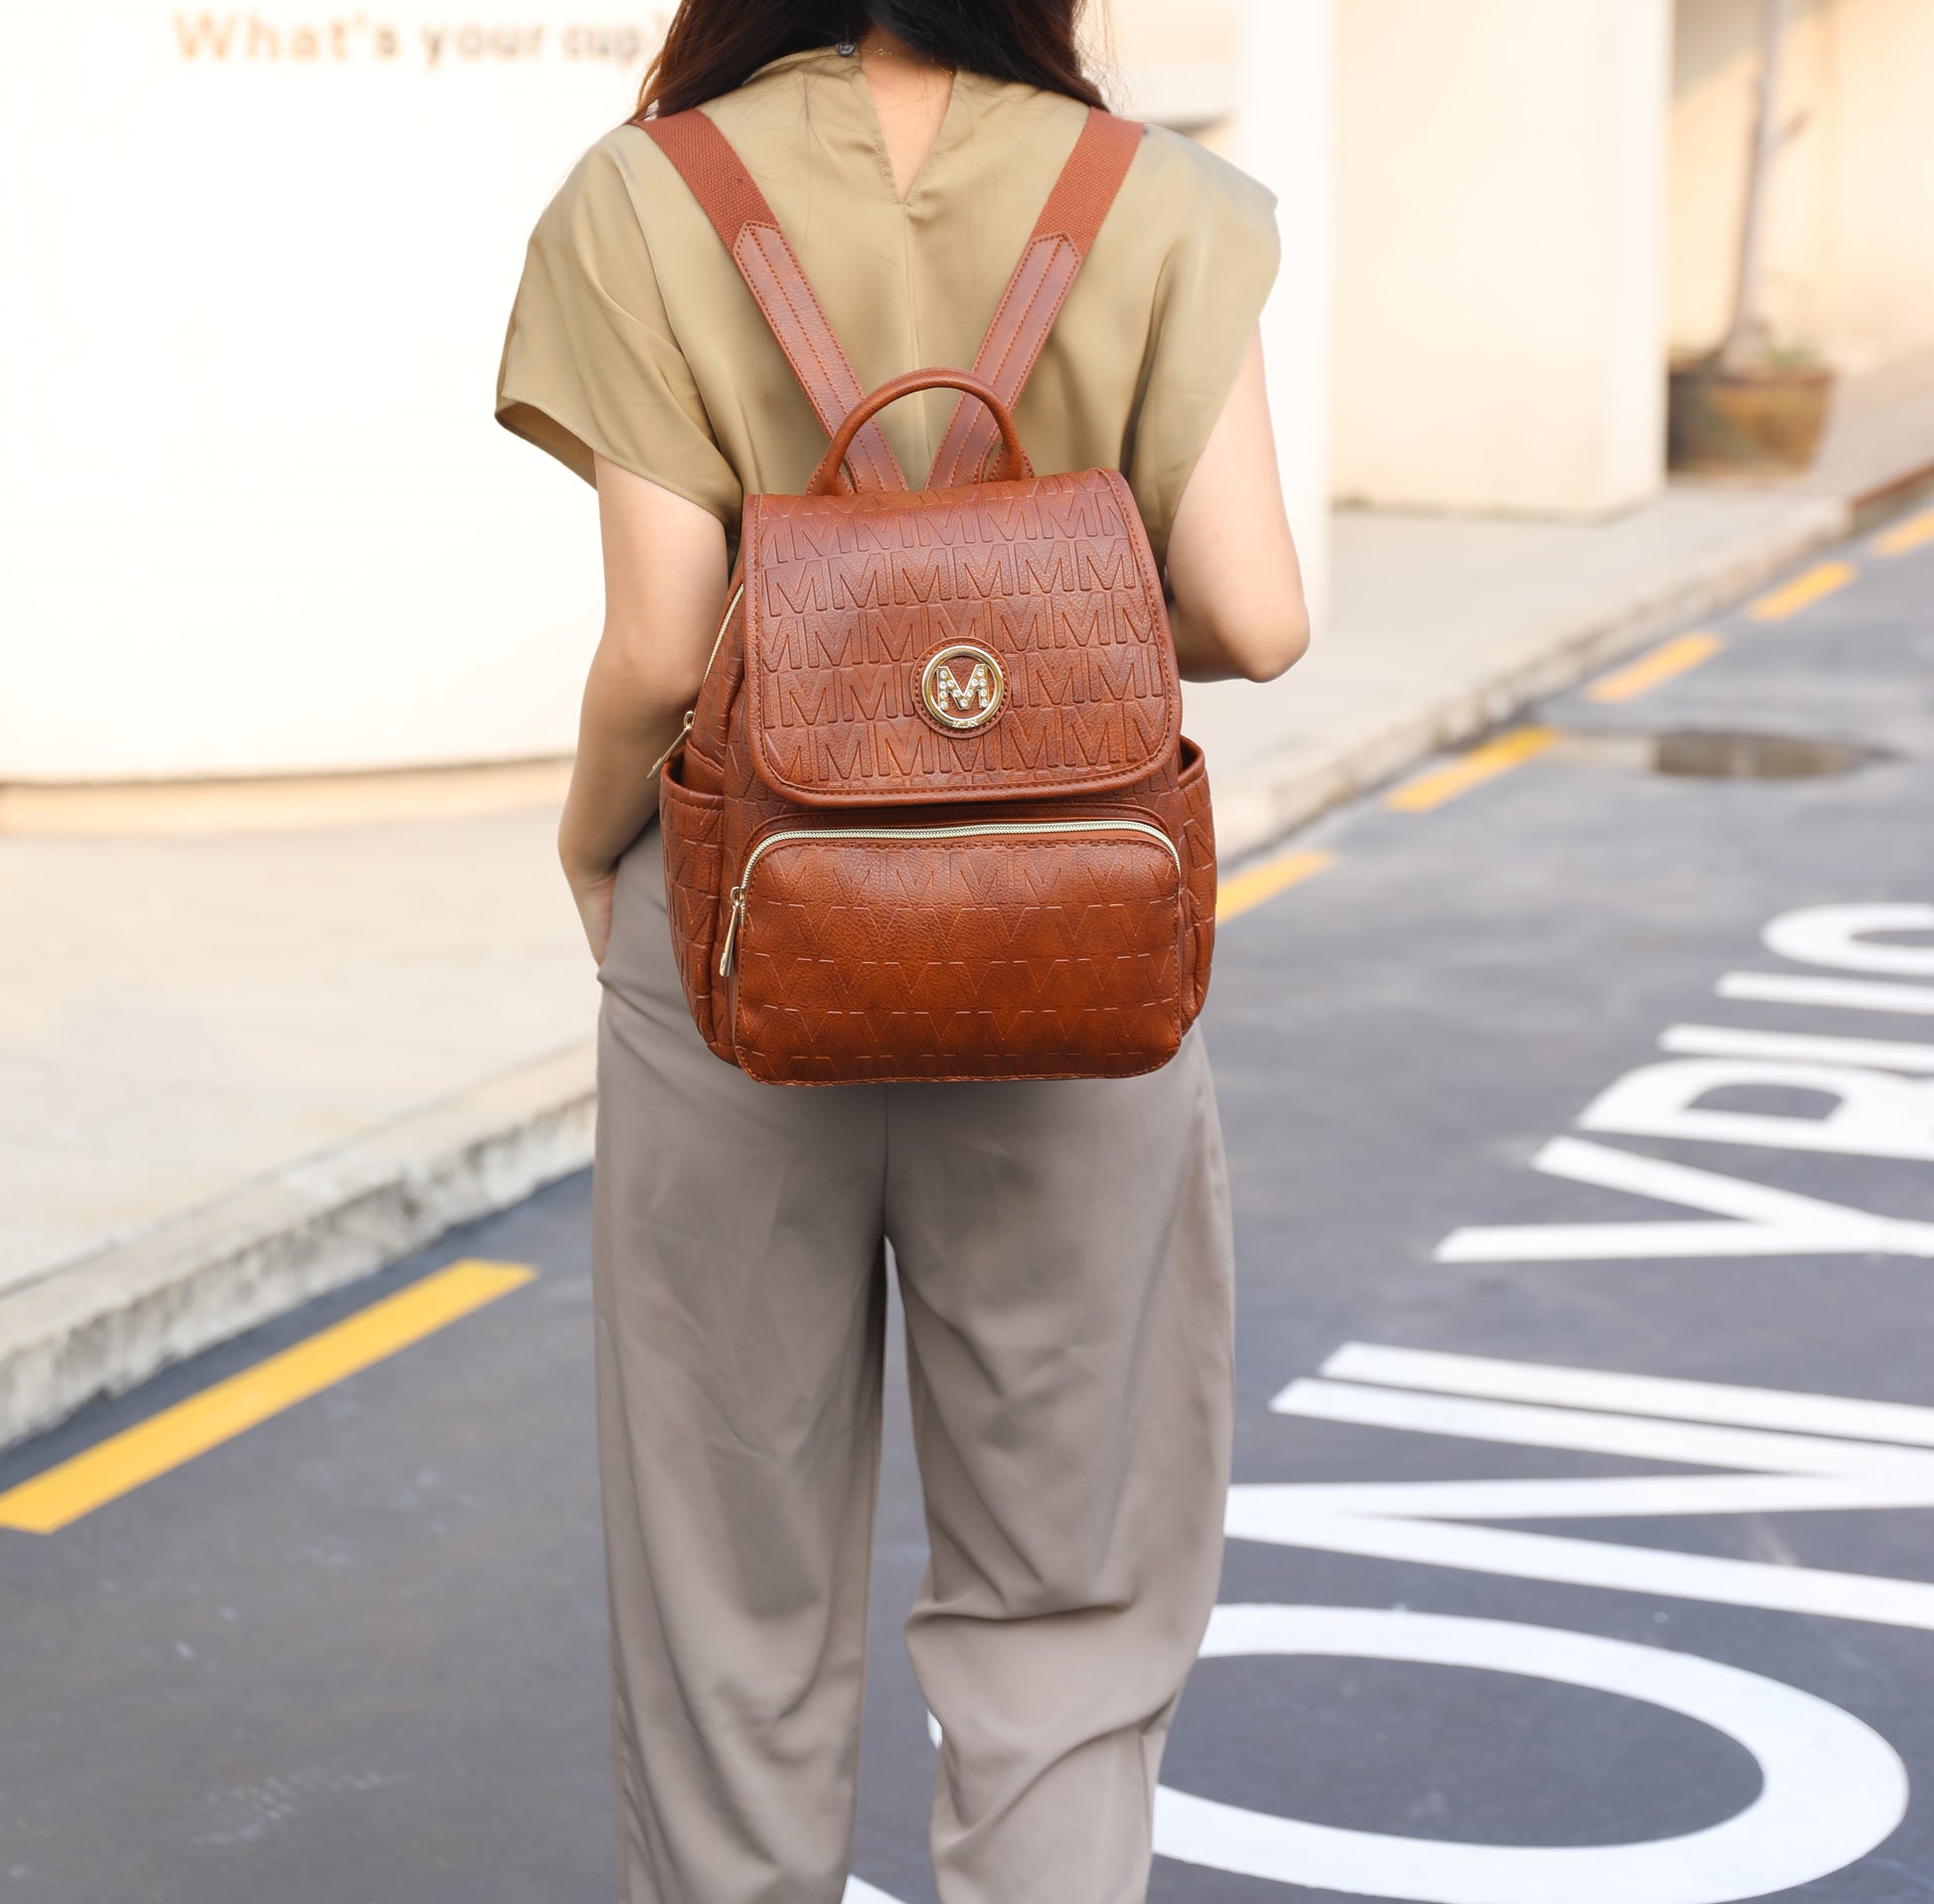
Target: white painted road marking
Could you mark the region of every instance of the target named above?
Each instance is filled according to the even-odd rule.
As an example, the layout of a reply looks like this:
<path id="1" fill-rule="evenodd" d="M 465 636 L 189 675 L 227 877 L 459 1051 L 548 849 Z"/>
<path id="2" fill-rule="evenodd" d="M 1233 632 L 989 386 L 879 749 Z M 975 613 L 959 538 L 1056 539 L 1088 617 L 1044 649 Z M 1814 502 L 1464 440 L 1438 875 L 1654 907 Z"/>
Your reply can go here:
<path id="1" fill-rule="evenodd" d="M 1317 1419 L 1505 1444 L 1767 1474 L 1839 1476 L 1888 1474 L 1934 1487 L 1934 1450 L 1897 1448 L 1871 1440 L 1854 1441 L 1609 1412 L 1379 1387 L 1307 1377 L 1291 1384 L 1271 1405 L 1278 1412 Z"/>
<path id="2" fill-rule="evenodd" d="M 1731 1220 L 1551 1223 L 1461 1227 L 1440 1242 L 1434 1255 L 1439 1262 L 1579 1261 L 1847 1254 L 1884 1254 L 1934 1258 L 1934 1223 L 1894 1218 L 1759 1183 L 1576 1139 L 1554 1138 L 1531 1161 L 1542 1173 L 1708 1212 Z"/>
<path id="3" fill-rule="evenodd" d="M 1934 1082 L 1910 1081 L 1871 1069 L 1727 1058 L 1682 1058 L 1638 1067 L 1609 1085 L 1577 1118 L 1585 1131 L 1920 1162 L 1934 1162 Z M 1710 1109 L 1698 1101 L 1718 1092 L 1744 1088 L 1789 1092 L 1833 1101 L 1825 1115 Z"/>
<path id="4" fill-rule="evenodd" d="M 1839 1707 L 1783 1682 L 1692 1655 L 1543 1626 L 1364 1608 L 1266 1605 L 1218 1607 L 1211 1618 L 1203 1658 L 1315 1655 L 1448 1665 L 1555 1681 L 1646 1701 L 1717 1729 L 1751 1752 L 1763 1775 L 1760 1793 L 1741 1812 L 1708 1827 L 1669 1838 L 1607 1845 L 1531 1846 L 1464 1842 L 1349 1830 L 1263 1814 L 1162 1787 L 1157 1794 L 1156 1846 L 1159 1854 L 1207 1867 L 1314 1889 L 1431 1904 L 1727 1904 L 1812 1882 L 1854 1861 L 1886 1838 L 1905 1815 L 1909 1784 L 1898 1754 L 1875 1731 Z"/>
<path id="5" fill-rule="evenodd" d="M 1682 1055 L 1721 1056 L 1851 1066 L 1915 1073 L 1934 1073 L 1934 1043 L 1766 1031 L 1741 1028 L 1700 1025 L 1674 1025 L 1661 1035 L 1661 1048 Z"/>
<path id="6" fill-rule="evenodd" d="M 1934 1583 L 1702 1555 L 1474 1524 L 1482 1518 L 1600 1518 L 1659 1512 L 1752 1513 L 1838 1508 L 1851 1511 L 1934 1505 L 1934 1465 L 1926 1451 L 1927 1409 L 1906 1418 L 1918 1446 L 1888 1445 L 1874 1436 L 1879 1405 L 1837 1396 L 1793 1395 L 1791 1418 L 1822 1426 L 1840 1417 L 1863 1422 L 1860 1439 L 1785 1433 L 1727 1424 L 1779 1416 L 1768 1390 L 1580 1372 L 1590 1381 L 1627 1383 L 1621 1412 L 1545 1406 L 1505 1398 L 1515 1391 L 1547 1389 L 1565 1370 L 1529 1364 L 1519 1374 L 1488 1358 L 1446 1357 L 1447 1370 L 1464 1393 L 1447 1395 L 1319 1379 L 1293 1382 L 1276 1401 L 1285 1412 L 1414 1432 L 1729 1469 L 1718 1475 L 1355 1484 L 1244 1484 L 1230 1488 L 1225 1527 L 1230 1538 L 1613 1590 L 1934 1630 Z M 1336 1359 L 1359 1370 L 1409 1351 L 1353 1344 Z M 1704 1419 L 1665 1419 L 1678 1407 Z M 1422 1364 L 1411 1365 L 1413 1383 L 1427 1378 Z"/>
<path id="7" fill-rule="evenodd" d="M 1484 1523 L 1934 1507 L 1934 1407 L 1352 1343 L 1271 1400 L 1278 1416 L 1704 1470 L 1708 1473 L 1233 1486 L 1224 1526 L 1231 1539 L 1560 1584 L 1934 1631 L 1934 1582 L 1730 1558 Z M 1859 1859 L 1894 1831 L 1909 1804 L 1907 1773 L 1893 1747 L 1855 1716 L 1797 1686 L 1696 1656 L 1557 1628 L 1364 1608 L 1260 1605 L 1216 1608 L 1202 1657 L 1319 1656 L 1448 1665 L 1550 1680 L 1649 1702 L 1717 1729 L 1751 1753 L 1762 1771 L 1759 1796 L 1731 1818 L 1669 1839 L 1571 1846 L 1489 1844 L 1342 1829 L 1159 1788 L 1155 1847 L 1166 1857 L 1282 1884 L 1421 1904 L 1724 1904 L 1807 1885 Z M 1590 1132 L 1923 1162 L 1933 1159 L 1934 1044 L 1678 1024 L 1660 1037 L 1671 1058 L 1634 1067 L 1598 1094 L 1576 1121 Z M 1934 1226 L 1573 1137 L 1557 1137 L 1532 1160 L 1543 1174 L 1704 1213 L 1704 1219 L 1464 1226 L 1438 1245 L 1440 1262 L 1518 1262 L 1880 1253 L 1934 1259 Z M 1774 918 L 1762 938 L 1779 957 L 1865 974 L 1934 977 L 1934 946 L 1874 940 L 1872 933 L 1934 932 L 1934 905 L 1818 906 Z M 1785 1004 L 1934 1013 L 1934 987 L 1872 979 L 1734 973 L 1719 982 L 1721 996 Z M 1746 1085 L 1827 1097 L 1826 1115 L 1711 1109 L 1712 1094 Z M 844 1904 L 894 1904 L 854 1878 Z"/>
<path id="8" fill-rule="evenodd" d="M 1934 1161 L 1934 1085 L 1894 1074 L 1918 1063 L 1871 1066 L 1804 1061 L 1797 1053 L 1851 1055 L 1882 1040 L 1809 1040 L 1747 1029 L 1676 1027 L 1661 1041 L 1706 1046 L 1706 1053 L 1638 1066 L 1613 1082 L 1579 1115 L 1579 1128 L 1595 1132 L 1920 1162 Z M 1934 1223 L 1893 1218 L 1757 1183 L 1568 1137 L 1548 1143 L 1531 1162 L 1539 1172 L 1705 1211 L 1731 1220 L 1521 1224 L 1459 1227 L 1437 1247 L 1438 1261 L 1582 1261 L 1809 1254 L 1887 1254 L 1934 1258 Z M 1871 932 L 1934 932 L 1934 905 L 1889 902 L 1817 906 L 1778 915 L 1763 928 L 1763 942 L 1780 955 L 1866 972 L 1934 973 L 1934 945 L 1872 940 Z M 1934 987 L 1779 974 L 1732 973 L 1718 983 L 1721 996 L 1834 1006 L 1934 1011 Z M 1710 1108 L 1699 1100 L 1741 1086 L 1783 1090 L 1832 1101 L 1822 1117 Z M 1910 1059 L 1928 1047 L 1904 1044 L 1889 1054 Z M 1787 1056 L 1743 1055 L 1753 1042 Z"/>
<path id="9" fill-rule="evenodd" d="M 1767 949 L 1794 962 L 1859 972 L 1934 979 L 1934 945 L 1875 942 L 1868 935 L 1876 933 L 1934 933 L 1934 905 L 1924 903 L 1868 902 L 1815 906 L 1782 914 L 1765 926 L 1761 940 Z"/>
<path id="10" fill-rule="evenodd" d="M 1609 1411 L 1934 1447 L 1934 1407 L 1557 1365 L 1532 1363 L 1457 1353 L 1351 1343 L 1338 1349 L 1322 1364 L 1321 1374 L 1333 1379 Z"/>
<path id="11" fill-rule="evenodd" d="M 1810 976 L 1736 971 L 1724 976 L 1715 988 L 1719 996 L 1726 999 L 1930 1016 L 1934 1016 L 1934 986 L 1818 978 Z"/>
<path id="12" fill-rule="evenodd" d="M 841 1904 L 899 1904 L 898 1900 L 856 1877 L 850 1877 Z"/>

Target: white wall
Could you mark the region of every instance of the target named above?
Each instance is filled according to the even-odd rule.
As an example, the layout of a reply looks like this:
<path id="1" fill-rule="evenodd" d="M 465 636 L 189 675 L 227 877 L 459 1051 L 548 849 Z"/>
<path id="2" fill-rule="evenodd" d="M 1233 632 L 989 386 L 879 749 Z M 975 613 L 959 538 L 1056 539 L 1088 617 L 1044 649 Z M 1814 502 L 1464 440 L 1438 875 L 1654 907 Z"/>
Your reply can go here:
<path id="1" fill-rule="evenodd" d="M 1336 490 L 1341 499 L 1429 508 L 1593 516 L 1641 502 L 1663 482 L 1665 168 L 1672 0 L 1339 0 L 1337 191 Z"/>
<path id="2" fill-rule="evenodd" d="M 1829 11 L 1827 47 L 1834 100 L 1828 147 L 1832 159 L 1822 195 L 1826 211 L 1823 321 L 1828 342 L 1848 354 L 1869 351 L 1885 357 L 1934 347 L 1934 5 L 1928 0 L 1839 0 Z"/>
<path id="3" fill-rule="evenodd" d="M 1335 219 L 1335 120 L 1337 0 L 1246 0 L 1233 156 L 1277 194 L 1283 264 L 1260 323 L 1280 474 L 1313 620 L 1321 627 L 1329 605 Z"/>
<path id="4" fill-rule="evenodd" d="M 176 8 L 159 0 L 63 0 L 10 11 L 0 77 L 0 282 L 6 285 L 0 365 L 0 780 L 191 776 L 522 756 L 566 750 L 599 606 L 592 492 L 502 432 L 490 418 L 493 379 L 526 232 L 579 150 L 629 112 L 654 10 L 634 7 L 626 36 L 585 34 L 578 5 L 531 0 L 512 17 L 375 5 L 338 37 L 325 10 L 264 0 L 256 16 L 281 31 L 277 58 L 258 35 L 250 58 L 247 7 Z M 202 20 L 235 24 L 224 58 L 201 33 Z M 514 39 L 474 24 L 507 17 L 525 24 Z"/>
<path id="5" fill-rule="evenodd" d="M 0 74 L 0 781 L 89 781 L 319 771 L 526 757 L 566 752 L 599 606 L 592 494 L 491 421 L 492 383 L 526 232 L 579 150 L 627 112 L 669 7 L 533 0 L 511 17 L 442 12 L 419 1 L 340 12 L 283 0 L 176 7 L 165 0 L 65 0 L 11 16 Z M 1273 400 L 1292 506 L 1319 596 L 1327 535 L 1327 0 L 1260 0 L 1266 59 L 1245 156 L 1282 193 L 1293 268 L 1270 316 Z M 1162 117 L 1197 122 L 1230 110 L 1243 0 L 1123 0 L 1122 66 Z"/>
<path id="6" fill-rule="evenodd" d="M 1765 0 L 1681 0 L 1676 10 L 1669 171 L 1670 191 L 1668 301 L 1669 337 L 1675 351 L 1692 352 L 1714 347 L 1725 332 L 1736 277 L 1747 149 L 1753 131 L 1755 48 Z M 1793 292 L 1806 281 L 1803 243 L 1796 254 L 1794 239 L 1814 224 L 1812 216 L 1800 216 L 1795 191 L 1805 183 L 1802 151 L 1791 146 L 1779 159 L 1774 176 L 1765 258 L 1766 289 L 1782 333 L 1790 335 L 1812 319 L 1796 310 Z M 1784 101 L 1793 106 L 1804 96 L 1816 106 L 1818 70 L 1807 46 L 1813 23 L 1808 9 L 1792 39 Z"/>
<path id="7" fill-rule="evenodd" d="M 1081 20 L 1090 60 L 1101 71 L 1111 105 L 1131 115 L 1192 133 L 1219 152 L 1227 149 L 1226 127 L 1237 107 L 1244 0 L 1090 0 Z"/>
<path id="8" fill-rule="evenodd" d="M 1108 0 L 1091 15 L 1090 31 L 1120 110 L 1189 132 L 1268 185 L 1277 197 L 1284 265 L 1261 322 L 1278 461 L 1313 615 L 1322 620 L 1329 590 L 1335 0 Z"/>
<path id="9" fill-rule="evenodd" d="M 1766 299 L 1779 341 L 1813 346 L 1854 368 L 1934 345 L 1934 5 L 1928 0 L 1812 0 L 1798 8 L 1786 51 L 1780 115 L 1801 121 L 1773 172 L 1769 202 Z M 1670 331 L 1676 348 L 1708 349 L 1723 332 L 1732 293 L 1762 17 L 1761 0 L 1680 0 L 1676 21 L 1671 143 Z"/>

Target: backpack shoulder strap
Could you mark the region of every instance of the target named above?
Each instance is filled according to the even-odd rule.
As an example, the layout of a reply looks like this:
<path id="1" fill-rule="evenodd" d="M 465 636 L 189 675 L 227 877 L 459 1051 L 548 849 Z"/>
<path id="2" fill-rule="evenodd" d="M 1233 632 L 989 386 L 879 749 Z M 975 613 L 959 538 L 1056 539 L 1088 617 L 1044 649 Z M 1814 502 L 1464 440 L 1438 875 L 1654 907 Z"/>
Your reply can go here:
<path id="1" fill-rule="evenodd" d="M 723 133 L 703 111 L 695 108 L 671 115 L 633 120 L 654 140 L 680 174 L 711 221 L 759 307 L 829 437 L 866 396 L 766 199 Z M 857 435 L 845 461 L 857 489 L 905 490 L 907 483 L 877 421 L 870 421 Z"/>
<path id="2" fill-rule="evenodd" d="M 972 368 L 1013 408 L 1029 378 L 1063 303 L 1136 155 L 1145 127 L 1140 123 L 1091 108 L 1073 150 L 1050 193 Z M 927 488 L 956 487 L 976 480 L 999 436 L 990 412 L 981 403 L 963 397 L 953 413 L 927 480 Z"/>

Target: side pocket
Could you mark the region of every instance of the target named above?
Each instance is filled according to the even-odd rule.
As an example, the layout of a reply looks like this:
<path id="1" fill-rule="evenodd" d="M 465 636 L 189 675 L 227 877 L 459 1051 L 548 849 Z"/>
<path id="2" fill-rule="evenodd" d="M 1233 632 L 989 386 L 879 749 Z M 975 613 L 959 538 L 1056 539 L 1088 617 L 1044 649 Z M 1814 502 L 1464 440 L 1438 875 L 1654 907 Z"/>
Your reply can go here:
<path id="1" fill-rule="evenodd" d="M 667 901 L 675 958 L 690 1011 L 702 1035 L 717 1053 L 729 1059 L 729 1050 L 722 1050 L 714 1034 L 715 948 L 718 936 L 723 869 L 724 796 L 686 787 L 676 777 L 681 763 L 676 756 L 660 773 L 660 814 Z"/>
<path id="2" fill-rule="evenodd" d="M 1201 748 L 1185 736 L 1181 742 L 1181 765 L 1178 786 L 1182 817 L 1182 847 L 1188 909 L 1187 942 L 1191 956 L 1185 974 L 1185 1023 L 1192 1023 L 1202 1010 L 1209 988 L 1213 951 L 1217 880 L 1213 823 L 1206 760 Z"/>

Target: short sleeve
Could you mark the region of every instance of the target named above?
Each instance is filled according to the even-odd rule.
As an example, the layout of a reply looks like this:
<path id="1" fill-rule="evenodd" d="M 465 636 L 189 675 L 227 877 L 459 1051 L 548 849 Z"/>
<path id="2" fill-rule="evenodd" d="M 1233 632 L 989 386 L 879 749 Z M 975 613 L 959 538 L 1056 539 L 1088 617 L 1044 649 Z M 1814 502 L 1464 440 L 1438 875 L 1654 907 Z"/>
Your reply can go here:
<path id="1" fill-rule="evenodd" d="M 496 416 L 505 426 L 555 456 L 587 482 L 594 482 L 593 452 L 704 507 L 732 528 L 742 499 L 738 479 L 715 440 L 695 379 L 670 326 L 621 150 L 609 138 L 588 151 L 542 216 L 531 238 L 507 333 L 497 386 Z"/>
<path id="2" fill-rule="evenodd" d="M 1164 562 L 1177 507 L 1231 390 L 1246 347 L 1277 273 L 1280 255 L 1272 193 L 1249 176 L 1183 136 L 1151 129 L 1142 162 L 1152 165 L 1149 185 L 1174 236 L 1157 284 L 1140 397 L 1125 468 L 1158 560 Z"/>

